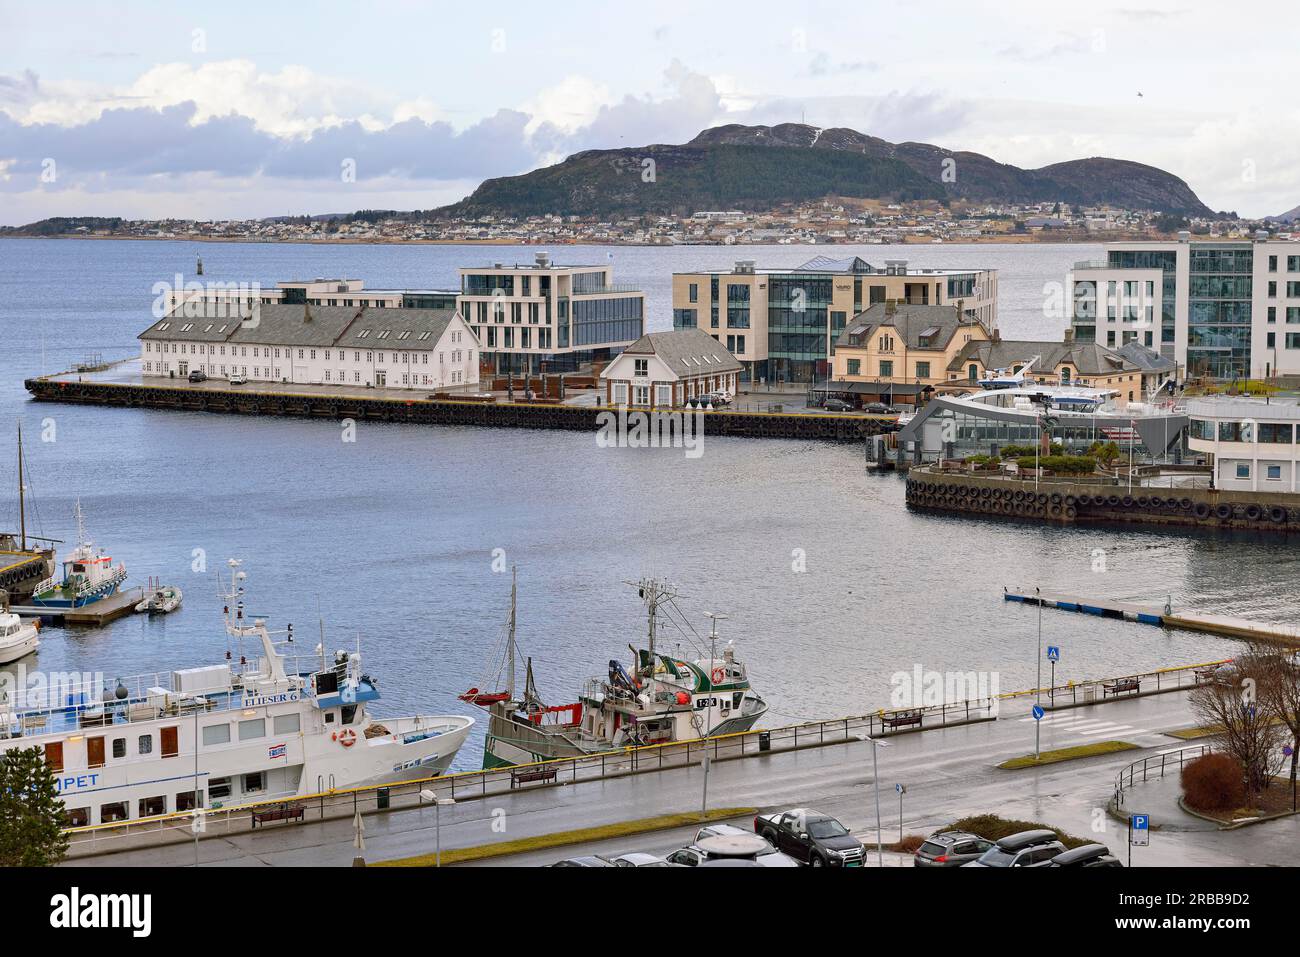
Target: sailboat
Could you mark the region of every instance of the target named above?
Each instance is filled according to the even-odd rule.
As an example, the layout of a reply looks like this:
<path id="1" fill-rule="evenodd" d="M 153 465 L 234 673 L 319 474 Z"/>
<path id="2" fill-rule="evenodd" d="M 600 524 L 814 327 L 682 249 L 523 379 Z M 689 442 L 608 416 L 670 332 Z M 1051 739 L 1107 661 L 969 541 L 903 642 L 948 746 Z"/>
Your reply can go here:
<path id="1" fill-rule="evenodd" d="M 634 654 L 629 668 L 617 659 L 609 659 L 607 674 L 587 680 L 576 702 L 548 706 L 536 691 L 531 658 L 527 659 L 523 695 L 515 697 L 517 589 L 513 571 L 504 665 L 504 688 L 494 692 L 472 688 L 459 698 L 488 710 L 490 718 L 485 745 L 484 768 L 501 767 L 602 752 L 627 747 L 689 740 L 750 730 L 769 708 L 751 686 L 745 666 L 735 656 L 731 642 L 718 655 L 717 615 L 713 616 L 708 653 L 694 660 L 660 654 L 657 645 L 660 620 L 693 630 L 675 606 L 675 591 L 655 579 L 633 583 L 647 608 L 647 648 L 629 648 Z"/>
<path id="2" fill-rule="evenodd" d="M 60 582 L 52 576 L 38 585 L 29 602 L 32 607 L 52 609 L 80 608 L 115 594 L 126 577 L 126 569 L 121 563 L 113 564 L 112 558 L 99 549 L 86 537 L 84 517 L 79 499 L 74 512 L 78 529 L 78 543 L 68 559 L 63 561 L 64 575 Z"/>
<path id="3" fill-rule="evenodd" d="M 43 581 L 54 573 L 54 548 L 29 546 L 29 541 L 54 543 L 55 540 L 29 536 L 27 532 L 25 470 L 21 423 L 17 431 L 17 471 L 19 532 L 0 532 L 0 591 L 10 602 L 22 604 Z"/>

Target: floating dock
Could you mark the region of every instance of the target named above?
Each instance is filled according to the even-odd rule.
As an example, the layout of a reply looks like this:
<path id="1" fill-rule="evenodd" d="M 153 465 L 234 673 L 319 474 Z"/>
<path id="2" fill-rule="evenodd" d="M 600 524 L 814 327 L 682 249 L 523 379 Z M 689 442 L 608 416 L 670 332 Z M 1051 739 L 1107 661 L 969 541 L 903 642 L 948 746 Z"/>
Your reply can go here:
<path id="1" fill-rule="evenodd" d="M 1273 623 L 1264 623 L 1236 617 L 1193 611 L 1174 611 L 1170 605 L 1158 606 L 1103 599 L 1072 596 L 1049 592 L 1036 592 L 1032 589 L 1004 588 L 1004 600 L 1011 601 L 1171 628 L 1176 628 L 1247 640 L 1255 640 L 1290 646 L 1300 646 L 1300 627 Z"/>
<path id="2" fill-rule="evenodd" d="M 56 609 L 33 606 L 12 606 L 11 611 L 25 618 L 38 618 L 56 625 L 88 627 L 100 627 L 135 612 L 135 606 L 144 599 L 144 588 L 136 586 L 76 609 Z"/>

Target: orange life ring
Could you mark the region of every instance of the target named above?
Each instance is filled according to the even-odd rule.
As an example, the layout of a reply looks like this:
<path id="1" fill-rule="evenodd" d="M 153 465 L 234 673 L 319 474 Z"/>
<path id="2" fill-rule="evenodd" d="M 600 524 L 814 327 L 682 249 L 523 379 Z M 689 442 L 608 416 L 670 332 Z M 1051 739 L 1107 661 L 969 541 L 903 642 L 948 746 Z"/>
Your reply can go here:
<path id="1" fill-rule="evenodd" d="M 726 678 L 725 670 L 722 668 L 713 668 L 711 675 L 711 680 L 713 684 L 721 684 Z"/>
<path id="2" fill-rule="evenodd" d="M 336 734 L 336 738 L 343 747 L 348 748 L 355 744 L 357 737 L 356 731 L 350 728 L 346 728 Z"/>

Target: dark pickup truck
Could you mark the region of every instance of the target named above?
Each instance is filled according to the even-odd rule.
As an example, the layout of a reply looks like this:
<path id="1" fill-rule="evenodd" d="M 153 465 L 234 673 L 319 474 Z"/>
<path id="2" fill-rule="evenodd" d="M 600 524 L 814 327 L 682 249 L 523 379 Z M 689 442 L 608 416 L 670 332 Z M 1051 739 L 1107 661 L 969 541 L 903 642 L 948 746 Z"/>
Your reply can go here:
<path id="1" fill-rule="evenodd" d="M 827 815 L 805 808 L 798 808 L 785 811 L 757 815 L 754 820 L 754 830 L 779 850 L 813 867 L 862 867 L 864 862 L 864 847 L 839 821 Z"/>

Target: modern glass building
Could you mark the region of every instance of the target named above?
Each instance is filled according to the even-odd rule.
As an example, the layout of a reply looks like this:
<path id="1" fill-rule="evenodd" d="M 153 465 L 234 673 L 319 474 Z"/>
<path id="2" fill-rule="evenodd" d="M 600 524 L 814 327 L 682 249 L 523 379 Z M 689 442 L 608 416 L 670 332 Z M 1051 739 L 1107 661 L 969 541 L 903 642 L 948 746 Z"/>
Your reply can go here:
<path id="1" fill-rule="evenodd" d="M 1111 244 L 1104 261 L 1076 263 L 1068 278 L 1075 338 L 1118 348 L 1136 340 L 1178 363 L 1178 378 L 1259 379 L 1282 375 L 1300 376 L 1300 240 L 1273 238 L 1261 231 L 1254 240 L 1194 240 L 1184 232 L 1176 242 Z"/>

